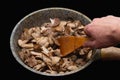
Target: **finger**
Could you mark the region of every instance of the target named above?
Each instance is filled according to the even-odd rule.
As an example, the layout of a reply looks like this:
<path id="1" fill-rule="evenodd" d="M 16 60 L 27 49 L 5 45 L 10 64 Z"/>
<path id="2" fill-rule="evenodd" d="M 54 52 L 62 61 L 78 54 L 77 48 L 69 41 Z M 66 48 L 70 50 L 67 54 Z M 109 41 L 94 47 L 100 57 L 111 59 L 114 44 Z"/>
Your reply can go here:
<path id="1" fill-rule="evenodd" d="M 91 31 L 92 33 L 91 29 L 91 25 L 89 24 L 90 25 L 86 25 L 84 29 L 85 34 L 89 37 L 91 37 Z"/>

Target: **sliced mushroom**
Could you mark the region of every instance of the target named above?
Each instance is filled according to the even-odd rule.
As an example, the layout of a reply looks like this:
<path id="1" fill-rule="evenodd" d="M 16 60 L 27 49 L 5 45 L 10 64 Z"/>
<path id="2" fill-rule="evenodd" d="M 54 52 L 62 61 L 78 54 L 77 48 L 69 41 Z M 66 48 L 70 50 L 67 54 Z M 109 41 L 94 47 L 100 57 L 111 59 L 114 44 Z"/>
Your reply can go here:
<path id="1" fill-rule="evenodd" d="M 39 38 L 40 37 L 40 33 L 33 33 L 31 34 L 33 38 Z"/>
<path id="2" fill-rule="evenodd" d="M 77 27 L 82 25 L 80 21 L 79 20 L 75 20 L 74 23 L 76 26 Z"/>
<path id="3" fill-rule="evenodd" d="M 35 55 L 42 59 L 43 61 L 47 63 L 51 63 L 51 58 L 50 58 L 46 55 L 45 54 L 32 51 L 30 53 L 33 55 Z"/>
<path id="4" fill-rule="evenodd" d="M 40 45 L 38 44 L 34 44 L 34 50 L 36 51 L 40 50 Z"/>
<path id="5" fill-rule="evenodd" d="M 48 38 L 49 45 L 50 43 L 51 45 L 55 43 L 54 42 L 52 38 L 54 37 L 51 35 L 49 35 Z"/>
<path id="6" fill-rule="evenodd" d="M 57 72 L 52 70 L 46 70 L 46 73 L 55 74 L 57 74 Z"/>
<path id="7" fill-rule="evenodd" d="M 61 58 L 56 56 L 55 57 L 51 57 L 52 61 L 52 65 L 53 65 L 57 64 L 60 60 Z"/>
<path id="8" fill-rule="evenodd" d="M 65 28 L 65 35 L 72 35 L 73 32 L 74 34 L 74 30 L 71 28 L 73 27 L 67 26 Z"/>
<path id="9" fill-rule="evenodd" d="M 22 35 L 21 35 L 20 39 L 23 40 L 28 40 L 28 42 L 31 38 L 31 34 L 29 34 L 28 30 L 29 32 L 29 29 L 25 28 Z"/>
<path id="10" fill-rule="evenodd" d="M 74 61 L 78 58 L 77 57 L 76 55 L 72 55 L 71 57 L 72 61 Z"/>
<path id="11" fill-rule="evenodd" d="M 82 25 L 78 27 L 78 30 L 83 30 L 84 28 L 84 26 Z"/>
<path id="12" fill-rule="evenodd" d="M 91 49 L 89 48 L 83 48 L 83 52 L 87 54 L 87 52 L 88 54 Z"/>
<path id="13" fill-rule="evenodd" d="M 85 54 L 82 48 L 79 52 L 80 55 L 85 55 L 86 53 Z"/>
<path id="14" fill-rule="evenodd" d="M 60 51 L 60 49 L 55 49 L 53 52 L 55 55 L 60 57 L 61 56 Z"/>
<path id="15" fill-rule="evenodd" d="M 66 68 L 68 68 L 69 65 L 70 67 L 73 63 L 73 61 L 68 58 L 63 58 L 63 62 L 64 61 L 62 65 L 61 66 L 61 67 Z"/>
<path id="16" fill-rule="evenodd" d="M 48 42 L 48 37 L 39 37 L 41 38 L 36 38 L 36 43 L 42 46 L 47 42 Z"/>
<path id="17" fill-rule="evenodd" d="M 27 44 L 28 40 L 20 40 L 19 38 L 18 42 L 19 46 L 23 47 L 24 48 L 33 48 L 34 47 L 33 43 L 28 43 Z"/>
<path id="18" fill-rule="evenodd" d="M 23 61 L 27 59 L 31 56 L 29 50 L 26 49 L 22 49 L 19 53 L 20 58 L 21 58 Z"/>
<path id="19" fill-rule="evenodd" d="M 60 46 L 59 42 L 58 41 L 58 40 L 53 37 L 52 38 L 53 42 L 54 40 L 55 45 Z"/>
<path id="20" fill-rule="evenodd" d="M 73 65 L 72 66 L 68 66 L 68 68 L 66 69 L 73 71 L 73 70 L 77 70 L 79 68 L 77 66 Z"/>
<path id="21" fill-rule="evenodd" d="M 87 55 L 86 59 L 89 60 L 91 59 L 92 55 L 92 50 L 90 51 L 89 52 Z"/>
<path id="22" fill-rule="evenodd" d="M 40 63 L 42 64 L 35 65 L 33 68 L 33 69 L 38 70 L 39 70 L 47 65 L 44 64 L 46 63 Z"/>
<path id="23" fill-rule="evenodd" d="M 64 74 L 66 72 L 60 71 L 59 74 Z"/>
<path id="24" fill-rule="evenodd" d="M 41 47 L 42 51 L 40 51 L 47 55 L 49 52 L 49 50 L 44 46 Z"/>
<path id="25" fill-rule="evenodd" d="M 43 26 L 42 28 L 41 26 L 41 34 L 44 36 L 48 36 L 52 34 L 53 33 L 52 30 L 53 29 L 47 28 Z"/>
<path id="26" fill-rule="evenodd" d="M 32 56 L 30 57 L 25 60 L 25 63 L 31 67 L 35 67 L 33 66 L 37 65 L 37 61 L 34 56 Z"/>
<path id="27" fill-rule="evenodd" d="M 83 58 L 79 58 L 81 59 L 78 59 L 74 62 L 77 64 L 81 66 L 82 66 L 87 63 L 86 62 Z"/>
<path id="28" fill-rule="evenodd" d="M 53 28 L 54 31 L 58 31 L 61 32 L 65 30 L 65 28 L 64 28 L 67 23 L 68 22 L 62 21 L 61 21 L 59 25 Z"/>
<path id="29" fill-rule="evenodd" d="M 69 23 L 65 26 L 69 26 L 71 28 L 76 28 L 76 25 L 73 23 Z"/>
<path id="30" fill-rule="evenodd" d="M 53 26 L 58 26 L 60 23 L 60 19 L 58 18 L 51 19 L 50 17 L 51 25 L 51 26 L 55 27 Z"/>
<path id="31" fill-rule="evenodd" d="M 41 31 L 39 27 L 35 27 L 33 32 L 32 35 L 35 35 L 33 36 L 34 38 L 40 37 L 41 34 L 40 34 L 40 31 Z M 33 33 L 34 33 L 34 34 Z"/>
<path id="32" fill-rule="evenodd" d="M 81 58 L 79 59 L 78 59 L 74 62 L 77 64 L 81 64 L 84 60 Z"/>
<path id="33" fill-rule="evenodd" d="M 23 40 L 19 39 L 18 42 L 19 46 L 23 46 L 22 45 L 27 43 L 29 41 L 27 40 Z"/>

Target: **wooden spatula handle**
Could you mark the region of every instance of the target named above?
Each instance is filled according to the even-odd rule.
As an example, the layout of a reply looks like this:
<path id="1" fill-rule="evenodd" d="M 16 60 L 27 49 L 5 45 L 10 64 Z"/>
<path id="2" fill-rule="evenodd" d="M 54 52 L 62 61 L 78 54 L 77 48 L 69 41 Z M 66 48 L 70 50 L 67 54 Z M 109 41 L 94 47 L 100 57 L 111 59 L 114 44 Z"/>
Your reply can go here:
<path id="1" fill-rule="evenodd" d="M 104 60 L 120 60 L 120 48 L 114 47 L 107 47 L 109 48 L 105 48 L 101 49 L 101 59 Z"/>

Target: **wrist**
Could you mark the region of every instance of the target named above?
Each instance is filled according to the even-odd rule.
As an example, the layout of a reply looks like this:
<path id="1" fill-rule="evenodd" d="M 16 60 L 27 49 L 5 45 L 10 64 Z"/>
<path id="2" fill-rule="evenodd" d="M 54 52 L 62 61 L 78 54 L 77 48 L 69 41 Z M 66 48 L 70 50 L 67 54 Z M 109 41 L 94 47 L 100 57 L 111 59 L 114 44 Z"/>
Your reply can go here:
<path id="1" fill-rule="evenodd" d="M 113 39 L 117 41 L 118 42 L 120 42 L 120 25 L 117 25 L 117 27 L 113 27 L 111 33 L 113 37 Z"/>

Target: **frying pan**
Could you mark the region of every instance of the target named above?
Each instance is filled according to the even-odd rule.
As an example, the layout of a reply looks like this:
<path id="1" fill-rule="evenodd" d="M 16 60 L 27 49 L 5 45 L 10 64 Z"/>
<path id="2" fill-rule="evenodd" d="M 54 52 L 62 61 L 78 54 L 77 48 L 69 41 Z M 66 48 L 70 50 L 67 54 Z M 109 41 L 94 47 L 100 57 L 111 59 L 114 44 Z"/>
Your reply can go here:
<path id="1" fill-rule="evenodd" d="M 34 70 L 33 69 L 29 67 L 25 64 L 23 62 L 20 58 L 18 54 L 18 53 L 20 50 L 19 46 L 17 45 L 17 41 L 20 35 L 21 35 L 24 28 L 29 28 L 35 26 L 40 26 L 42 23 L 47 22 L 50 18 L 54 18 L 56 17 L 61 19 L 62 20 L 69 20 L 67 19 L 79 20 L 84 24 L 82 25 L 86 25 L 90 23 L 91 21 L 91 19 L 87 17 L 87 16 L 82 13 L 71 9 L 59 7 L 50 7 L 52 8 L 47 8 L 38 10 L 31 13 L 26 16 L 19 21 L 14 28 L 11 34 L 10 39 L 10 47 L 13 55 L 17 62 L 19 63 L 25 68 L 31 71 L 32 72 L 42 75 L 49 76 L 63 76 L 72 74 L 82 70 L 91 64 L 93 61 L 101 58 L 102 59 L 110 59 L 108 60 L 113 59 L 120 60 L 120 49 L 118 48 L 113 47 L 105 49 L 94 49 L 93 52 L 94 54 L 91 60 L 90 60 L 83 66 L 79 69 L 74 71 L 69 72 L 62 74 L 49 74 Z M 106 54 L 109 53 L 111 54 Z M 113 53 L 115 54 L 112 54 Z"/>

